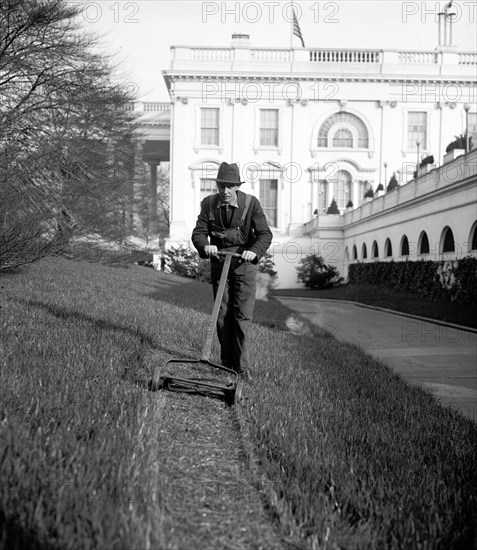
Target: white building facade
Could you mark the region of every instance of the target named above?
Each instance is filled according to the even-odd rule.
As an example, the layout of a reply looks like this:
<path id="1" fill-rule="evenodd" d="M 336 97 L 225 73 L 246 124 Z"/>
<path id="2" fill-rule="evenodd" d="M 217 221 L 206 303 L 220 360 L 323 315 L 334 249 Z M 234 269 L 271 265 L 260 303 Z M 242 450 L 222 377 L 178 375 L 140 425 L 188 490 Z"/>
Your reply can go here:
<path id="1" fill-rule="evenodd" d="M 169 245 L 189 243 L 202 198 L 215 191 L 215 176 L 220 162 L 238 162 L 246 181 L 241 190 L 259 197 L 275 237 L 270 251 L 278 268 L 280 287 L 295 287 L 297 262 L 305 255 L 317 252 L 346 275 L 349 262 L 401 258 L 403 235 L 410 243 L 409 260 L 423 256 L 417 247 L 422 231 L 427 231 L 431 247 L 450 227 L 455 241 L 471 243 L 453 251 L 456 255 L 472 250 L 472 228 L 477 218 L 475 150 L 451 164 L 463 170 L 456 180 L 440 175 L 452 165 L 438 169 L 450 141 L 467 131 L 468 143 L 477 144 L 476 78 L 477 53 L 444 48 L 423 52 L 386 50 L 300 49 L 252 48 L 248 36 L 233 35 L 231 47 L 172 47 L 171 68 L 163 72 L 171 97 L 170 148 L 171 173 Z M 365 190 L 386 187 L 393 174 L 400 187 L 369 203 L 364 200 Z M 415 179 L 413 175 L 419 160 L 432 154 L 431 172 Z M 340 215 L 325 214 L 334 198 Z M 384 235 L 391 239 L 391 255 Z M 376 240 L 378 255 L 371 251 Z M 363 243 L 367 250 L 363 258 Z"/>

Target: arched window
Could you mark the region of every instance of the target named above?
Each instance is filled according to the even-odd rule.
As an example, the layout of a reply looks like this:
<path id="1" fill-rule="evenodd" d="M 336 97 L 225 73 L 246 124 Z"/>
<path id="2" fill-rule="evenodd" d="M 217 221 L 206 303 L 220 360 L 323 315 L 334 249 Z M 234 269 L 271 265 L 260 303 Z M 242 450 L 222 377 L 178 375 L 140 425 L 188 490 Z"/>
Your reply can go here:
<path id="1" fill-rule="evenodd" d="M 389 238 L 387 238 L 385 242 L 385 257 L 392 257 L 393 253 L 392 252 L 392 244 Z"/>
<path id="2" fill-rule="evenodd" d="M 406 235 L 404 235 L 401 242 L 401 256 L 409 256 L 409 244 L 408 239 Z"/>
<path id="3" fill-rule="evenodd" d="M 357 250 L 356 245 L 353 245 L 352 254 L 352 258 L 353 260 L 357 260 Z"/>
<path id="4" fill-rule="evenodd" d="M 373 241 L 372 248 L 372 257 L 374 258 L 378 258 L 379 256 L 379 254 L 378 245 L 376 241 Z"/>
<path id="5" fill-rule="evenodd" d="M 473 229 L 473 233 L 471 239 L 471 250 L 477 250 L 477 220 L 474 224 Z"/>
<path id="6" fill-rule="evenodd" d="M 363 243 L 362 248 L 362 259 L 367 259 L 367 247 L 365 243 Z"/>
<path id="7" fill-rule="evenodd" d="M 335 147 L 348 147 L 369 148 L 369 142 L 368 131 L 363 121 L 355 115 L 345 112 L 340 112 L 332 115 L 323 122 L 319 130 L 317 144 L 318 147 L 328 147 L 329 132 L 335 127 L 337 127 L 333 135 L 333 140 L 332 145 Z M 341 143 L 349 143 L 349 137 L 351 134 L 351 145 L 335 145 L 334 141 L 336 136 L 340 140 L 348 140 Z M 351 127 L 357 137 L 356 143 L 352 139 L 353 133 Z M 340 131 L 345 129 L 345 133 Z"/>
<path id="8" fill-rule="evenodd" d="M 196 193 L 196 199 L 198 202 L 203 200 L 206 196 L 217 193 L 216 177 L 219 166 L 217 161 L 209 159 L 194 163 L 189 166 L 192 177 L 192 183 Z"/>
<path id="9" fill-rule="evenodd" d="M 336 199 L 338 207 L 341 210 L 345 209 L 347 203 L 351 196 L 351 187 L 352 179 L 351 175 L 348 171 L 344 170 L 337 170 L 336 177 L 333 179 L 334 195 Z"/>
<path id="10" fill-rule="evenodd" d="M 342 148 L 353 148 L 353 136 L 350 130 L 346 128 L 340 128 L 334 133 L 333 140 L 333 147 Z"/>
<path id="11" fill-rule="evenodd" d="M 215 179 L 205 178 L 200 178 L 200 200 L 202 201 L 206 196 L 217 193 L 217 184 Z"/>
<path id="12" fill-rule="evenodd" d="M 419 237 L 419 242 L 418 246 L 419 254 L 428 254 L 430 253 L 430 249 L 428 237 L 426 232 L 424 230 Z"/>
<path id="13" fill-rule="evenodd" d="M 442 251 L 442 253 L 447 253 L 456 251 L 455 250 L 455 245 L 453 233 L 449 226 L 443 229 Z"/>

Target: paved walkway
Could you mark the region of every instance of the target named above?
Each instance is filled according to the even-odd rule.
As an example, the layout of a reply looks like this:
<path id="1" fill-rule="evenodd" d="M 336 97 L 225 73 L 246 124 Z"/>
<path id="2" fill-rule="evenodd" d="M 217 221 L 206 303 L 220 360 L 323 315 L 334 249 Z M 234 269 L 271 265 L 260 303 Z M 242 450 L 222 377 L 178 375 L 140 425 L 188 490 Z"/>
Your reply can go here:
<path id="1" fill-rule="evenodd" d="M 438 324 L 426 319 L 417 319 L 347 302 L 302 298 L 276 297 L 281 303 L 297 312 L 315 324 L 331 332 L 338 339 L 358 344 L 367 351 L 387 364 L 410 381 L 428 389 L 439 398 L 443 404 L 451 406 L 477 423 L 477 331 L 473 332 L 459 329 L 452 325 Z"/>

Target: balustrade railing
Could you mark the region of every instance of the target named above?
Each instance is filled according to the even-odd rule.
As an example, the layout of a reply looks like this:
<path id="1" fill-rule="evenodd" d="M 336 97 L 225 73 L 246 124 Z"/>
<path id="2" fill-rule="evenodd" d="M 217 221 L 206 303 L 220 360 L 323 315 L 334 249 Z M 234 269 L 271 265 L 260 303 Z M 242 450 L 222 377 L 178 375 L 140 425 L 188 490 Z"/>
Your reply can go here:
<path id="1" fill-rule="evenodd" d="M 436 52 L 405 51 L 399 51 L 398 54 L 398 59 L 400 63 L 407 64 L 434 64 L 438 63 L 438 53 Z"/>
<path id="2" fill-rule="evenodd" d="M 159 102 L 144 102 L 143 104 L 143 108 L 145 112 L 161 112 L 166 113 L 170 112 L 170 105 L 169 103 Z"/>
<path id="3" fill-rule="evenodd" d="M 472 67 L 477 65 L 477 52 L 416 51 L 369 49 L 315 48 L 299 48 L 295 49 L 279 48 L 223 47 L 200 47 L 172 46 L 172 69 L 179 67 L 182 62 L 188 63 L 196 61 L 230 63 L 241 62 L 271 63 L 276 65 L 289 63 L 298 64 L 359 64 L 373 66 L 373 70 L 383 71 L 378 66 L 384 67 L 388 64 L 393 66 L 402 65 L 404 70 L 406 65 L 425 65 L 429 67 L 443 65 L 453 65 L 457 64 Z"/>
<path id="4" fill-rule="evenodd" d="M 465 53 L 459 53 L 458 56 L 459 61 L 458 61 L 460 65 L 477 65 L 477 53 L 467 52 Z"/>
<path id="5" fill-rule="evenodd" d="M 233 58 L 233 50 L 229 48 L 191 48 L 191 58 L 194 60 L 232 60 Z"/>
<path id="6" fill-rule="evenodd" d="M 383 196 L 376 198 L 370 202 L 366 203 L 351 211 L 343 214 L 345 224 L 347 224 L 361 220 L 372 214 L 380 213 L 399 204 L 402 204 L 411 200 L 428 195 L 431 191 L 444 188 L 458 183 L 463 179 L 477 178 L 477 148 L 468 153 L 416 179 L 410 181 L 387 193 Z"/>
<path id="7" fill-rule="evenodd" d="M 151 112 L 169 114 L 170 112 L 170 103 L 164 102 L 129 102 L 124 105 L 124 110 L 134 112 Z"/>
<path id="8" fill-rule="evenodd" d="M 291 59 L 292 50 L 279 49 L 275 50 L 267 49 L 252 49 L 251 52 L 251 58 L 256 61 L 274 61 L 289 62 Z"/>
<path id="9" fill-rule="evenodd" d="M 377 50 L 328 50 L 330 49 L 323 50 L 309 50 L 309 58 L 310 62 L 339 63 L 381 63 L 381 51 Z"/>

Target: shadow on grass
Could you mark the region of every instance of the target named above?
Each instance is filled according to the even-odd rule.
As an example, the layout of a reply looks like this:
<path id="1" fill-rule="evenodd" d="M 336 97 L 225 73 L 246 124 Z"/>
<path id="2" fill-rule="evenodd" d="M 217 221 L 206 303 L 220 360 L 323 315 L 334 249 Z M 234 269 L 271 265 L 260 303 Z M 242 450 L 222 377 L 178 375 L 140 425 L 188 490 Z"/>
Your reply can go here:
<path id="1" fill-rule="evenodd" d="M 212 285 L 198 280 L 161 273 L 157 280 L 153 291 L 144 293 L 143 296 L 179 307 L 196 311 L 207 315 L 211 315 L 213 307 L 213 298 Z M 267 300 L 256 300 L 254 314 L 254 322 L 272 329 L 283 330 L 288 330 L 286 320 L 292 315 L 297 316 L 294 312 L 276 300 L 272 296 Z"/>
<path id="2" fill-rule="evenodd" d="M 149 335 L 145 334 L 137 328 L 126 327 L 122 325 L 113 323 L 87 315 L 81 312 L 69 310 L 34 300 L 15 300 L 19 303 L 35 308 L 39 308 L 45 311 L 49 314 L 61 320 L 90 323 L 97 331 L 116 331 L 137 339 L 143 348 L 142 355 L 137 359 L 142 368 L 146 354 L 150 350 L 164 354 L 170 358 L 175 357 L 179 357 L 191 359 L 196 359 L 196 357 L 181 350 L 158 345 Z M 148 389 L 149 380 L 149 376 L 140 375 L 137 371 L 131 371 L 130 367 L 126 365 L 121 376 L 123 380 L 131 382 L 143 389 Z"/>
<path id="3" fill-rule="evenodd" d="M 32 530 L 21 529 L 19 525 L 19 520 L 12 517 L 5 517 L 4 513 L 0 511 L 0 530 L 3 534 L 2 539 L 2 548 L 10 550 L 23 550 L 27 549 L 32 550 L 58 550 L 60 546 L 51 544 L 41 540 L 37 533 Z"/>

